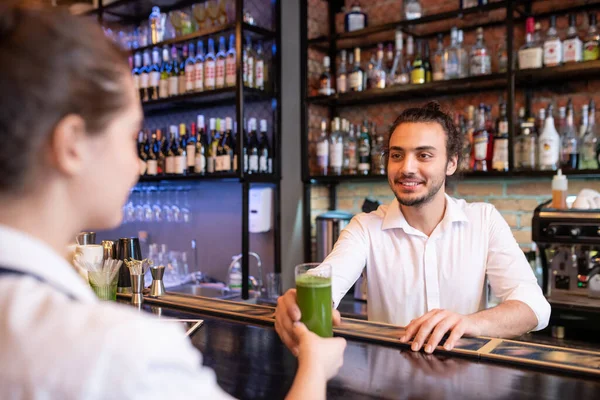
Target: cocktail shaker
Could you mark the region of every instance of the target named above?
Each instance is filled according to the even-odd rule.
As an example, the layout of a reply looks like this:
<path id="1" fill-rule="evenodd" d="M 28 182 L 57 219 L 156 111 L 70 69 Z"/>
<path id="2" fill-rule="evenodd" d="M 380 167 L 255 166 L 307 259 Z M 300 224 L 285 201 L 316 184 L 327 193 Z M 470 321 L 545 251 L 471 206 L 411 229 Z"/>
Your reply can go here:
<path id="1" fill-rule="evenodd" d="M 76 243 L 79 245 L 85 245 L 96 244 L 96 233 L 94 232 L 80 232 L 80 233 L 76 235 Z"/>
<path id="2" fill-rule="evenodd" d="M 118 240 L 116 248 L 116 258 L 123 261 L 123 263 L 120 269 L 117 289 L 118 293 L 131 293 L 132 284 L 129 270 L 124 261 L 131 259 L 142 261 L 142 255 L 138 238 L 122 238 Z M 142 274 L 141 281 L 142 289 L 144 286 L 144 279 Z"/>

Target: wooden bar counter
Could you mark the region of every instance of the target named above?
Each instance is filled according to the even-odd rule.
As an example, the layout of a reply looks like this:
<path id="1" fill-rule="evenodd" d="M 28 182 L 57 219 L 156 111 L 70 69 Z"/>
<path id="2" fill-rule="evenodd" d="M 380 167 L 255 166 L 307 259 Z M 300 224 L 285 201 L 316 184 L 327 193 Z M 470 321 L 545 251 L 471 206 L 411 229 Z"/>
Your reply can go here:
<path id="1" fill-rule="evenodd" d="M 600 352 L 588 351 L 487 338 L 473 338 L 464 342 L 461 350 L 449 352 L 438 351 L 432 355 L 416 353 L 397 341 L 401 328 L 345 318 L 341 327 L 335 329 L 336 335 L 345 336 L 348 341 L 343 369 L 328 385 L 327 399 L 578 399 L 600 399 Z M 176 295 L 168 295 L 159 299 L 146 298 L 142 309 L 165 318 L 190 319 L 203 319 L 203 325 L 190 336 L 193 345 L 203 353 L 203 363 L 215 370 L 219 384 L 234 397 L 248 399 L 282 399 L 290 388 L 297 366 L 296 360 L 282 343 L 273 328 L 273 308 L 248 304 Z M 535 360 L 522 362 L 519 358 L 525 355 Z M 121 301 L 127 301 L 127 295 L 119 295 Z"/>

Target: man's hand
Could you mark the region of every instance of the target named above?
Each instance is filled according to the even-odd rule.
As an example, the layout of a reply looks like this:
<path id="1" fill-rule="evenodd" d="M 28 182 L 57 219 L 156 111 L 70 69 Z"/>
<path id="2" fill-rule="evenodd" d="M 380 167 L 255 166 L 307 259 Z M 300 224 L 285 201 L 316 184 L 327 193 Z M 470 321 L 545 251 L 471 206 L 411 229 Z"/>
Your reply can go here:
<path id="1" fill-rule="evenodd" d="M 301 317 L 301 313 L 296 301 L 296 289 L 289 289 L 286 293 L 278 298 L 276 311 L 275 312 L 275 329 L 282 341 L 295 356 L 298 356 L 298 339 L 293 328 L 295 322 L 300 321 Z M 339 312 L 335 308 L 332 312 L 333 325 L 340 325 L 341 319 Z"/>
<path id="2" fill-rule="evenodd" d="M 412 351 L 418 351 L 424 346 L 425 353 L 432 353 L 447 332 L 451 332 L 444 345 L 445 350 L 452 350 L 457 342 L 463 335 L 470 336 L 481 336 L 480 329 L 471 317 L 458 314 L 450 311 L 437 309 L 429 312 L 417 319 L 410 322 L 406 329 L 405 334 L 400 338 L 400 342 L 407 343 L 414 337 L 411 347 Z"/>

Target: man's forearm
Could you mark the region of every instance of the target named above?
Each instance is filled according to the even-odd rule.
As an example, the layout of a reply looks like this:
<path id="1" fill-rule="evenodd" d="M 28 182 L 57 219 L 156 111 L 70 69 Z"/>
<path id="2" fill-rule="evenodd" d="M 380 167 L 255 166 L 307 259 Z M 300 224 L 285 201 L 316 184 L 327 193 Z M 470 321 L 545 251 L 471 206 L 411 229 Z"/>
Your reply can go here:
<path id="1" fill-rule="evenodd" d="M 472 320 L 480 329 L 481 336 L 498 337 L 506 338 L 519 336 L 535 328 L 538 323 L 536 315 L 530 307 L 521 301 L 515 300 L 508 300 L 493 308 L 484 310 L 469 316 Z"/>
<path id="2" fill-rule="evenodd" d="M 286 397 L 286 400 L 301 400 L 306 399 L 317 400 L 326 399 L 326 379 L 323 373 L 318 369 L 306 364 L 300 364 L 292 386 Z"/>

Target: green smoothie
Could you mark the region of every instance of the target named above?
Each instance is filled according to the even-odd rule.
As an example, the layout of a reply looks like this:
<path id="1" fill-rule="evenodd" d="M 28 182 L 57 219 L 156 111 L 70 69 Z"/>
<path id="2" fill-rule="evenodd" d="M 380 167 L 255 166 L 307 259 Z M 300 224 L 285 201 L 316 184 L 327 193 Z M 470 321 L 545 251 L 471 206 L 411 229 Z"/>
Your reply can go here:
<path id="1" fill-rule="evenodd" d="M 302 314 L 301 321 L 306 325 L 309 330 L 322 337 L 333 337 L 332 326 L 332 299 L 331 278 L 326 278 L 305 274 L 296 277 L 297 302 Z"/>

